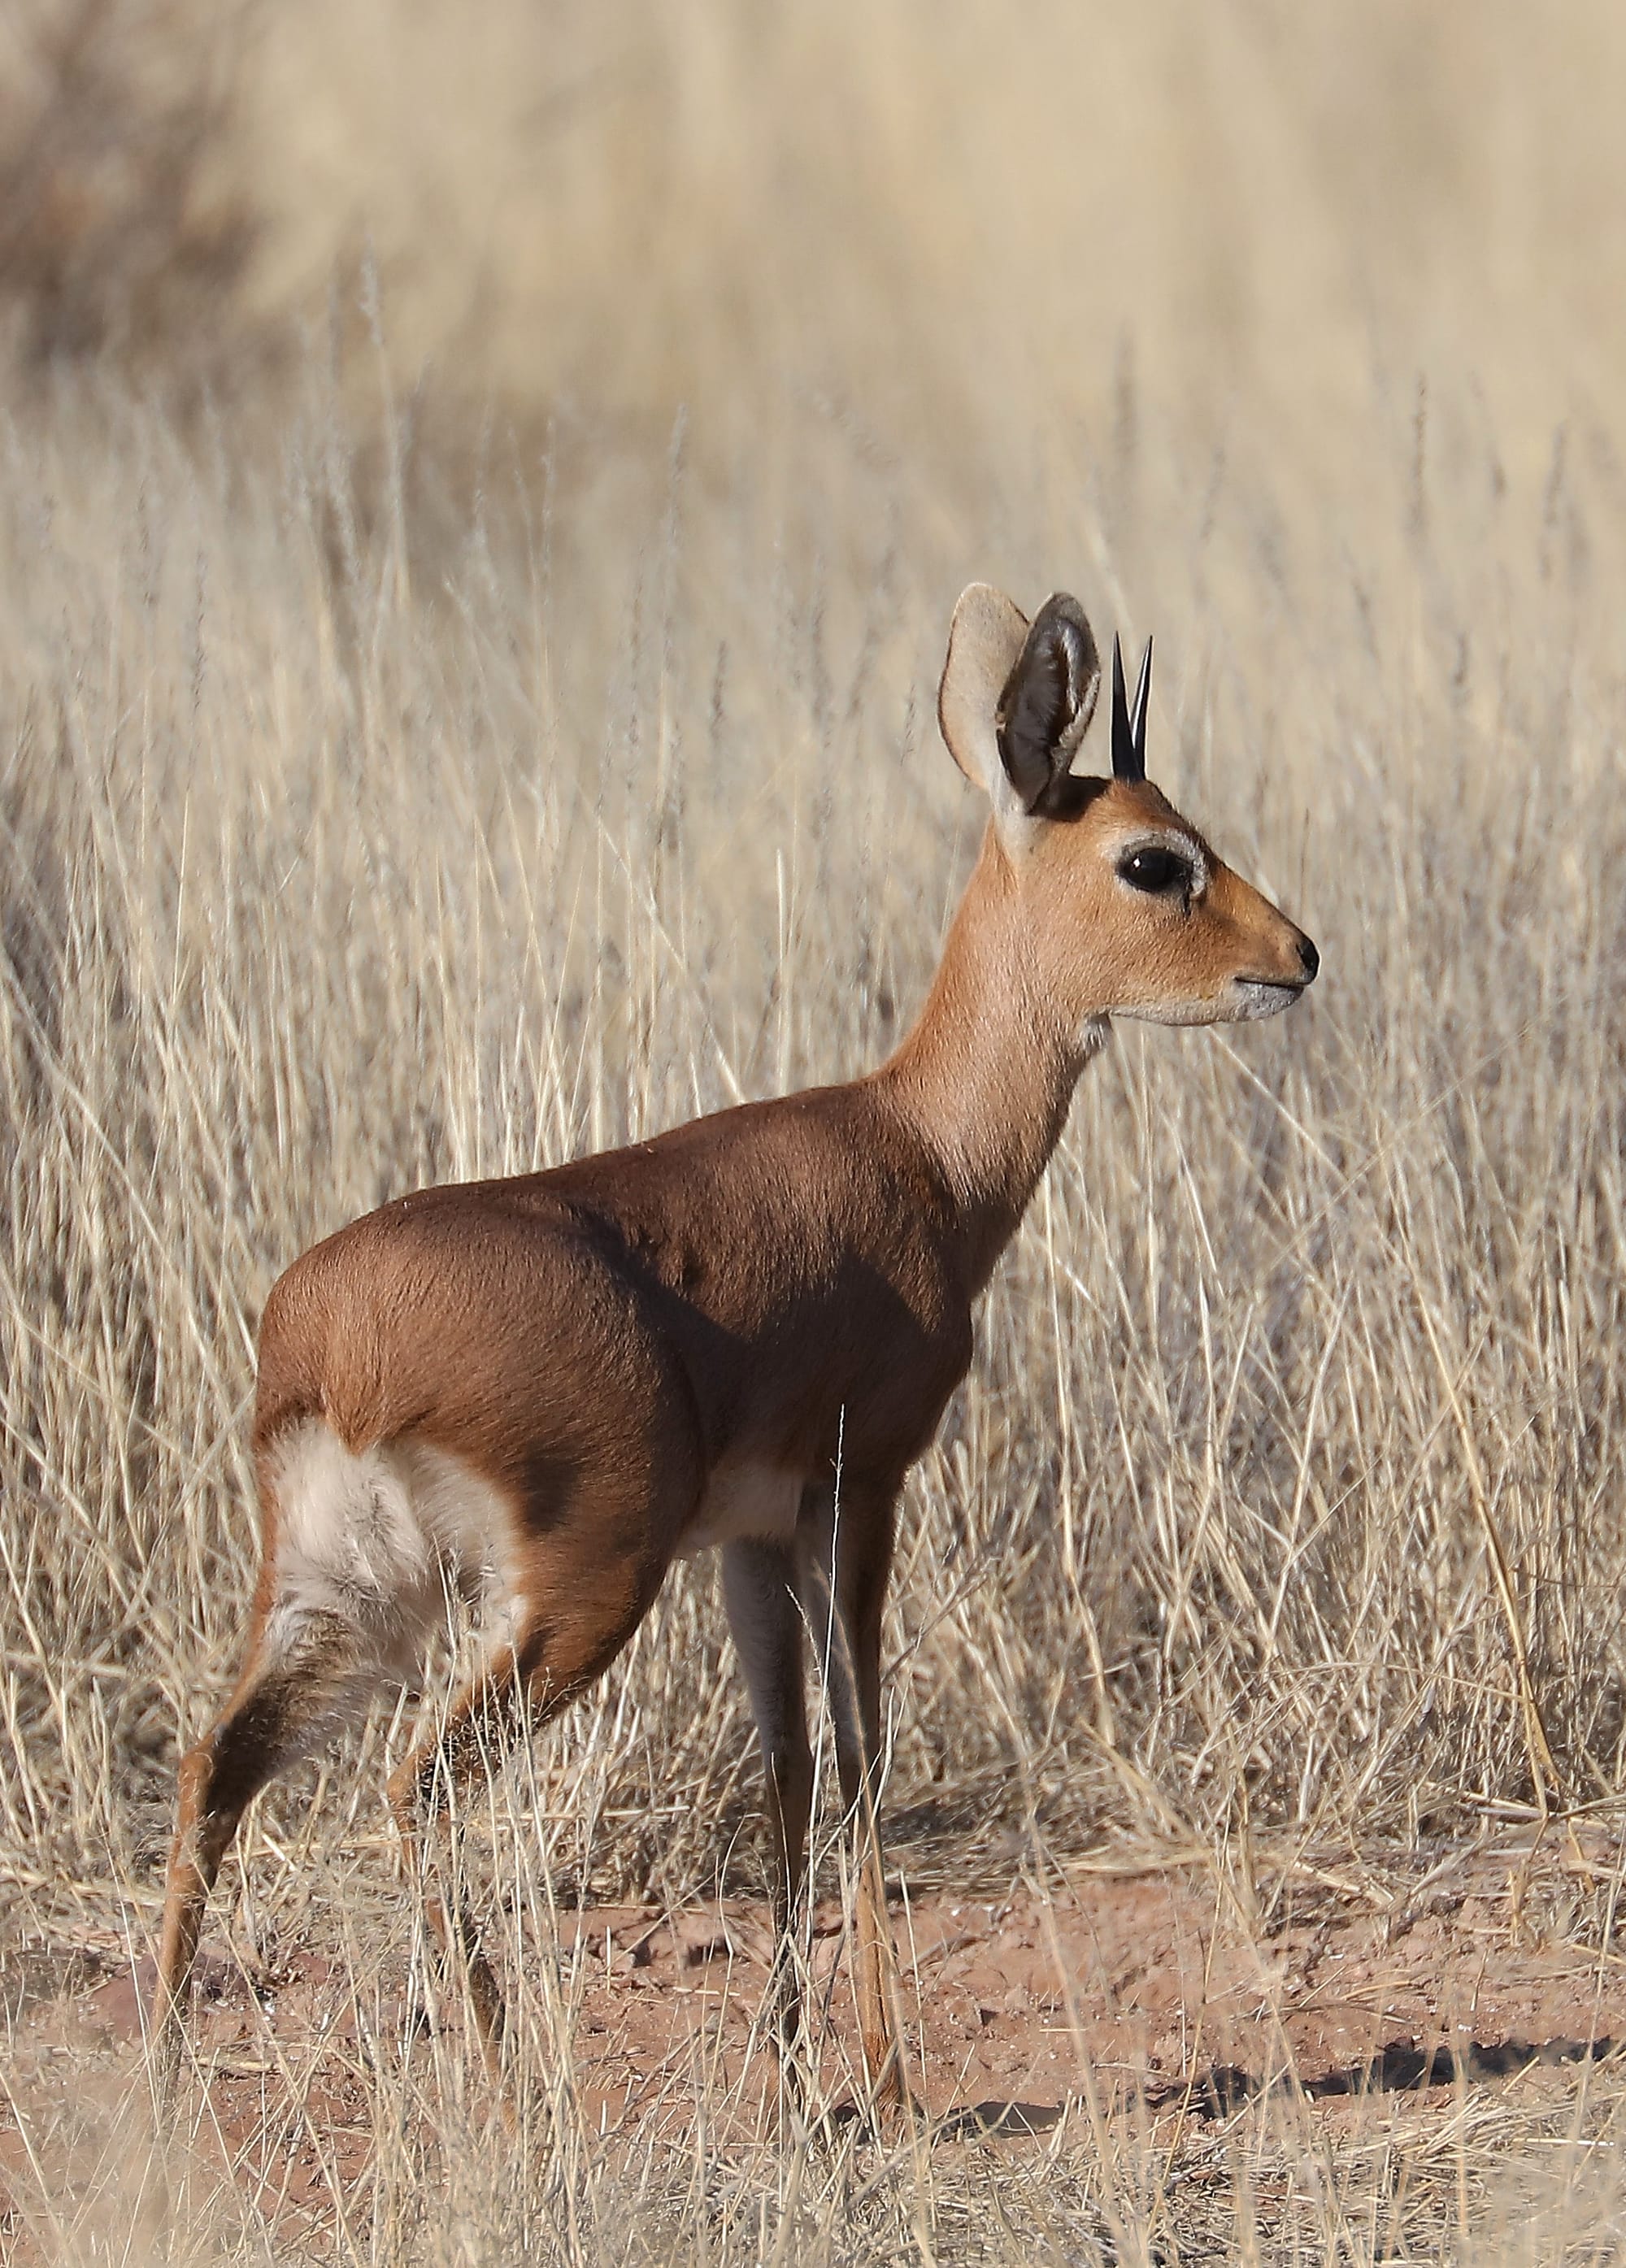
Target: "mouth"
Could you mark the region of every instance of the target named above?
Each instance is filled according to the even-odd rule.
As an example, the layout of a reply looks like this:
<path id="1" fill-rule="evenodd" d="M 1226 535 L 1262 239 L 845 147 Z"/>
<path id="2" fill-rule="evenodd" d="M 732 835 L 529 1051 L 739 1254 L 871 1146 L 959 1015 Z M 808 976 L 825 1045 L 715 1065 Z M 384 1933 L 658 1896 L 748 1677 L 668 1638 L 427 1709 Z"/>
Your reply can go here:
<path id="1" fill-rule="evenodd" d="M 1232 1020 L 1261 1020 L 1277 1015 L 1291 1005 L 1306 988 L 1306 983 L 1234 977 L 1229 985 Z"/>

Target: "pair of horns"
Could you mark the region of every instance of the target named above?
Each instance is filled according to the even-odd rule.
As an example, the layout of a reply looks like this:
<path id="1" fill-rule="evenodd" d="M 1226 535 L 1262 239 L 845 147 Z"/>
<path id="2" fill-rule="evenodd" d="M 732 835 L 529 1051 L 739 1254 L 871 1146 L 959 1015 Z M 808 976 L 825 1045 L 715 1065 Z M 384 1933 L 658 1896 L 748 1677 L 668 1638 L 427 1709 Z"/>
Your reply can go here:
<path id="1" fill-rule="evenodd" d="M 1151 638 L 1148 638 L 1139 674 L 1132 712 L 1127 704 L 1121 641 L 1115 633 L 1112 728 L 1112 765 L 1115 777 L 1129 782 L 1143 782 L 1145 777 L 1145 739 L 1152 649 Z"/>

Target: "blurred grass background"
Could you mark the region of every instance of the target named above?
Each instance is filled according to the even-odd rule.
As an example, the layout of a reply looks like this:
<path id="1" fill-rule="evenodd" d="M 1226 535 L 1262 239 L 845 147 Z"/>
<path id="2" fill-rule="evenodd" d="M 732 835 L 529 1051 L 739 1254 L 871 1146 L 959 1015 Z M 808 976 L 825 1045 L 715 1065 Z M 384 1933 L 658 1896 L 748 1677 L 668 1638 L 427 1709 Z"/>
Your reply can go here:
<path id="1" fill-rule="evenodd" d="M 950 608 L 966 579 L 1079 591 L 1100 630 L 1159 634 L 1151 771 L 1320 940 L 1325 976 L 1283 1023 L 1223 1036 L 1125 1032 L 1087 1081 L 1048 1188 L 988 1306 L 980 1365 L 913 1488 L 891 1636 L 897 1856 L 911 1879 L 989 1877 L 1090 1846 L 1420 1852 L 1560 1801 L 1612 1818 L 1626 1740 L 1621 1446 L 1626 1394 L 1623 386 L 1622 14 L 1616 8 L 1144 7 L 468 5 L 77 0 L 0 20 L 0 1945 L 152 1921 L 175 1755 L 228 1683 L 254 1558 L 244 1435 L 255 1317 L 274 1275 L 313 1236 L 415 1182 L 528 1166 L 878 1059 L 918 1003 L 981 821 L 937 740 L 931 703 Z M 548 1740 L 501 1845 L 518 1911 L 588 1889 L 672 1900 L 761 1880 L 748 1727 L 706 1568 L 679 1577 L 622 1670 Z M 361 1817 L 402 1727 L 378 1720 L 351 1800 L 304 1816 L 314 1772 L 252 1826 L 216 1919 L 260 1956 L 396 1900 Z M 1365 2258 L 1378 2240 L 1334 2190 L 1296 2228 Z M 1573 1927 L 1609 1960 L 1614 1901 L 1600 1890 Z"/>
<path id="2" fill-rule="evenodd" d="M 1083 423 L 1104 451 L 1129 387 L 1144 387 L 1201 442 L 1268 448 L 1277 475 L 1358 495 L 1374 387 L 1409 396 L 1418 374 L 1480 397 L 1513 469 L 1540 478 L 1561 423 L 1609 417 L 1626 376 L 1626 320 L 1606 250 L 1626 184 L 1612 106 L 1626 54 L 1619 11 L 1583 1 L 1544 19 L 1497 0 L 1462 15 L 1377 4 L 1008 11 L 969 4 L 766 11 L 740 0 L 397 8 L 376 0 L 200 10 L 181 0 L 24 0 L 6 22 L 4 284 L 22 352 L 38 360 L 112 350 L 156 379 L 245 380 L 354 313 L 358 264 L 377 262 L 396 383 L 459 401 L 467 416 L 663 425 L 681 402 L 708 441 L 817 407 L 850 418 L 963 509 L 1008 480 L 1036 423 Z"/>

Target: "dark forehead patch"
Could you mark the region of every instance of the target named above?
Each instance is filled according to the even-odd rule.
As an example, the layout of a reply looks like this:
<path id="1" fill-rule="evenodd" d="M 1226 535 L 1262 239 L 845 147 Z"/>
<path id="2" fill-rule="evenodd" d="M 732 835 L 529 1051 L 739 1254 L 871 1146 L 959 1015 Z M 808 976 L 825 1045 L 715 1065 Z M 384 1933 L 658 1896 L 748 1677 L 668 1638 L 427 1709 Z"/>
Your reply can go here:
<path id="1" fill-rule="evenodd" d="M 1076 821 L 1113 783 L 1101 777 L 1062 773 L 1052 778 L 1035 806 L 1033 815 L 1063 822 Z"/>

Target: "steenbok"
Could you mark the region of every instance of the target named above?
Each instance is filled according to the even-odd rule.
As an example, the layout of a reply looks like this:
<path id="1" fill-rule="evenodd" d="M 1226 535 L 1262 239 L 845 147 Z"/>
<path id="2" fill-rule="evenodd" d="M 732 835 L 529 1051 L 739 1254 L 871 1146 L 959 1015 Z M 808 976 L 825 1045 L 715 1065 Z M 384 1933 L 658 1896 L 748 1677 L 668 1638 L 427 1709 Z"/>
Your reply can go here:
<path id="1" fill-rule="evenodd" d="M 765 1759 L 784 2027 L 797 2025 L 795 1970 L 784 1946 L 802 1899 L 813 1775 L 804 1705 L 804 1633 L 823 1653 L 842 1791 L 858 1834 L 857 1995 L 867 2077 L 877 2097 L 902 2094 L 875 1794 L 879 1750 L 879 1634 L 901 1489 L 972 1359 L 974 1309 L 1056 1145 L 1077 1080 L 1118 1014 L 1189 1025 L 1268 1017 L 1290 1005 L 1317 974 L 1315 946 L 1221 859 L 1144 777 L 1150 645 L 1130 712 L 1115 644 L 1111 779 L 1073 775 L 1101 675 L 1093 635 L 1075 599 L 1053 595 L 1032 622 L 991 586 L 972 585 L 956 607 L 939 694 L 939 724 L 955 762 L 991 802 L 991 821 L 919 1020 L 887 1063 L 857 1080 L 727 1110 L 629 1148 L 519 1178 L 423 1190 L 356 1221 L 298 1258 L 272 1289 L 262 1321 L 253 1437 L 263 1543 L 240 1677 L 221 1718 L 181 1762 L 154 2016 L 162 2073 L 173 2074 L 187 1983 L 210 1887 L 255 1793 L 361 1712 L 379 1683 L 412 1679 L 450 1587 L 490 1601 L 489 1646 L 481 1670 L 391 1782 L 400 1833 L 419 1860 L 453 1793 L 578 1697 L 628 1644 L 675 1559 L 720 1547 L 725 1603 Z M 430 1902 L 443 1944 L 460 1960 L 489 2063 L 501 2073 L 504 2003 L 461 1892 L 449 1888 Z"/>

